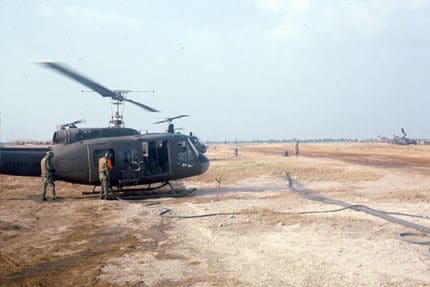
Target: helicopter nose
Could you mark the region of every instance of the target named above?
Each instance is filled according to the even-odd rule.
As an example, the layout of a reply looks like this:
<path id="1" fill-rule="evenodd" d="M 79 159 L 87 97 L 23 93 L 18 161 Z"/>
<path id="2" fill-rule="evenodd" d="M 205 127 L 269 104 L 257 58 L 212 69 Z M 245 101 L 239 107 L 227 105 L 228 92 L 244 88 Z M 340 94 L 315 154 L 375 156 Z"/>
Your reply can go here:
<path id="1" fill-rule="evenodd" d="M 199 153 L 199 160 L 201 165 L 201 169 L 200 174 L 202 174 L 206 172 L 208 170 L 209 166 L 209 161 L 207 157 L 201 153 Z"/>

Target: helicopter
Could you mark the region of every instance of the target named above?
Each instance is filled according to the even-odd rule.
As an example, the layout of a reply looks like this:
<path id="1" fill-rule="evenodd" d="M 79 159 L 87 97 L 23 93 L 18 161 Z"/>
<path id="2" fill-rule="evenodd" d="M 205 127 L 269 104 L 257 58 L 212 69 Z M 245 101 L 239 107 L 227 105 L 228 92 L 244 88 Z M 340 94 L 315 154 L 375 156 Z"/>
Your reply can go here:
<path id="1" fill-rule="evenodd" d="M 173 121 L 174 120 L 185 117 L 187 117 L 190 115 L 179 115 L 177 116 L 164 118 L 163 120 L 152 123 L 155 124 L 168 123 L 167 133 L 171 133 L 171 134 L 175 133 L 176 130 L 174 126 Z M 206 153 L 207 149 L 206 145 L 202 143 L 198 137 L 194 135 L 190 132 L 189 138 L 192 143 L 199 153 Z"/>
<path id="2" fill-rule="evenodd" d="M 393 136 L 393 143 L 399 145 L 416 145 L 417 143 L 417 141 L 412 139 L 407 138 L 407 135 L 404 129 L 405 128 L 401 128 L 401 130 L 402 136 L 394 135 Z"/>
<path id="3" fill-rule="evenodd" d="M 77 126 L 81 121 L 60 125 L 53 135 L 51 146 L 39 147 L 0 147 L 0 173 L 4 174 L 24 176 L 40 176 L 40 160 L 50 150 L 54 155 L 52 162 L 55 172 L 55 179 L 73 183 L 77 183 L 96 186 L 100 184 L 98 176 L 98 159 L 107 153 L 110 154 L 113 167 L 110 174 L 110 184 L 120 189 L 126 186 L 149 185 L 158 183 L 160 187 L 168 184 L 172 188 L 169 181 L 190 177 L 202 174 L 208 170 L 209 164 L 208 158 L 197 150 L 188 136 L 176 133 L 152 133 L 142 134 L 137 130 L 124 127 L 123 114 L 119 114 L 119 106 L 129 102 L 145 110 L 152 112 L 159 112 L 156 109 L 127 98 L 128 90 L 111 90 L 89 79 L 61 63 L 55 62 L 40 62 L 39 64 L 55 71 L 84 85 L 104 97 L 109 97 L 118 108 L 112 116 L 109 127 L 101 128 L 81 128 Z"/>

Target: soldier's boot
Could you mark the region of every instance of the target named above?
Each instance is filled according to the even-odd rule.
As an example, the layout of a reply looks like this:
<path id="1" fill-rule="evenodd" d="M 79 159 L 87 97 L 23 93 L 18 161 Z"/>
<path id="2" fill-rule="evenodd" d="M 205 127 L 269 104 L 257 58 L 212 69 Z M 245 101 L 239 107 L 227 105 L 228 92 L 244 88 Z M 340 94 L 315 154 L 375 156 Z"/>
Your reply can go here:
<path id="1" fill-rule="evenodd" d="M 47 199 L 45 195 L 46 194 L 46 190 L 42 190 L 42 201 L 46 201 Z"/>
<path id="2" fill-rule="evenodd" d="M 55 191 L 55 190 L 54 186 L 51 190 L 53 196 L 52 200 L 56 200 L 57 198 Z"/>
<path id="3" fill-rule="evenodd" d="M 105 198 L 103 190 L 100 192 L 100 199 L 104 199 Z"/>

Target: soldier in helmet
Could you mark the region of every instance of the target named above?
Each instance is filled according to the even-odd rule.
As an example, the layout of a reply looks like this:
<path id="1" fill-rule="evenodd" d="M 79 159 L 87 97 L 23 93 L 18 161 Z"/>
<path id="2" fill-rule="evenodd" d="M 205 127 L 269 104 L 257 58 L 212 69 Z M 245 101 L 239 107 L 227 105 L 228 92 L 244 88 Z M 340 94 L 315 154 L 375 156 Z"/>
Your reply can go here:
<path id="1" fill-rule="evenodd" d="M 99 179 L 101 184 L 101 188 L 100 199 L 107 199 L 108 192 L 110 189 L 110 171 L 112 168 L 111 155 L 108 151 L 103 155 L 105 156 L 100 157 L 98 161 L 98 165 Z"/>
<path id="2" fill-rule="evenodd" d="M 48 151 L 41 161 L 41 165 L 42 187 L 42 200 L 46 202 L 46 188 L 48 185 L 50 186 L 53 198 L 51 199 L 55 200 L 57 198 L 55 192 L 54 173 L 55 171 L 52 165 L 51 160 L 53 158 L 54 154 L 50 151 Z"/>

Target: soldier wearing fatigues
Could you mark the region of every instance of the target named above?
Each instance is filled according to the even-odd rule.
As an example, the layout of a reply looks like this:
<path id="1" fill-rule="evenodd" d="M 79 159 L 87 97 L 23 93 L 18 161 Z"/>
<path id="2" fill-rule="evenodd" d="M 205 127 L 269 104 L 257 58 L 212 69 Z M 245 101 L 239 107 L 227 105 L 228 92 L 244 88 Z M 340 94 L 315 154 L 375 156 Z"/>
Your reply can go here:
<path id="1" fill-rule="evenodd" d="M 51 162 L 51 158 L 54 156 L 52 152 L 48 151 L 46 155 L 42 158 L 41 162 L 41 166 L 42 186 L 42 200 L 46 202 L 46 187 L 49 185 L 51 189 L 52 195 L 54 200 L 57 198 L 55 192 L 54 173 L 54 169 Z"/>
<path id="2" fill-rule="evenodd" d="M 298 156 L 299 154 L 299 141 L 297 141 L 295 145 L 295 155 Z"/>
<path id="3" fill-rule="evenodd" d="M 112 168 L 112 164 L 109 153 L 106 153 L 103 157 L 99 158 L 98 162 L 98 166 L 99 178 L 101 184 L 101 188 L 100 199 L 107 199 L 108 192 L 110 188 L 110 171 Z"/>

